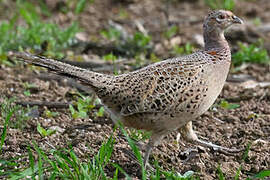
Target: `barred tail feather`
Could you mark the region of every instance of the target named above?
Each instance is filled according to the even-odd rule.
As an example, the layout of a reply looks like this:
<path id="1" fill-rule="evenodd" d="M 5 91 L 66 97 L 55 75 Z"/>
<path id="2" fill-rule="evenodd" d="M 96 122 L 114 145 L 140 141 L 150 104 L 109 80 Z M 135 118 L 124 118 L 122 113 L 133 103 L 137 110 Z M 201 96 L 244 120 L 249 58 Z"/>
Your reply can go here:
<path id="1" fill-rule="evenodd" d="M 14 57 L 19 60 L 21 60 L 30 64 L 31 64 L 46 68 L 57 73 L 58 74 L 69 77 L 75 78 L 89 85 L 94 87 L 98 87 L 102 86 L 102 82 L 108 81 L 112 80 L 113 76 L 102 74 L 85 69 L 70 65 L 56 60 L 47 58 L 40 56 L 38 56 L 23 52 L 10 52 L 8 57 Z"/>

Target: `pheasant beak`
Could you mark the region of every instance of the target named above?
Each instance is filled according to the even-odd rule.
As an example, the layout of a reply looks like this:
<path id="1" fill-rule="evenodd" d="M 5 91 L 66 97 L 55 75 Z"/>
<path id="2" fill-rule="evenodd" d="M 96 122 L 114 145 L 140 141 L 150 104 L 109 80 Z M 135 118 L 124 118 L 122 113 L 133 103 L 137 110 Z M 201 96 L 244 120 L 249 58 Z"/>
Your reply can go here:
<path id="1" fill-rule="evenodd" d="M 243 21 L 238 17 L 234 15 L 232 16 L 232 20 L 233 18 L 232 22 L 238 24 L 243 24 Z"/>

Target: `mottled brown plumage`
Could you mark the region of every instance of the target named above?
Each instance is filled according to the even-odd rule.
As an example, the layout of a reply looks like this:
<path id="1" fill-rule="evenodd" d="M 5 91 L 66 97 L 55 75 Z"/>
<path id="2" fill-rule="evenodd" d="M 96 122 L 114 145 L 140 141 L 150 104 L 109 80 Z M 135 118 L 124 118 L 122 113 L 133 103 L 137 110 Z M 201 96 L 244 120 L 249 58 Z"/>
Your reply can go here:
<path id="1" fill-rule="evenodd" d="M 224 37 L 224 30 L 231 25 L 235 23 L 241 23 L 243 22 L 230 11 L 218 10 L 210 13 L 206 18 L 204 24 L 204 33 L 205 49 L 186 56 L 170 59 L 150 65 L 146 67 L 136 71 L 116 76 L 101 74 L 65 64 L 55 60 L 37 57 L 24 53 L 13 53 L 12 55 L 29 63 L 45 67 L 58 73 L 76 78 L 91 86 L 103 103 L 114 122 L 121 121 L 125 126 L 145 130 L 152 131 L 152 136 L 147 146 L 144 161 L 147 163 L 151 149 L 160 142 L 161 139 L 170 132 L 179 128 L 185 133 L 187 139 L 198 140 L 197 135 L 193 132 L 191 121 L 195 119 L 206 111 L 212 105 L 222 89 L 230 67 L 231 55 L 229 46 Z"/>

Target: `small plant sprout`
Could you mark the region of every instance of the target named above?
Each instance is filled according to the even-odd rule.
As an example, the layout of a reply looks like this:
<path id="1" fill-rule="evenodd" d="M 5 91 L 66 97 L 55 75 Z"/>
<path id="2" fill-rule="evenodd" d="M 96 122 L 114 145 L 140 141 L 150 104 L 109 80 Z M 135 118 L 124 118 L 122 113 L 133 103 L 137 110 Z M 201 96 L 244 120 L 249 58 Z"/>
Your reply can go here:
<path id="1" fill-rule="evenodd" d="M 174 55 L 179 55 L 190 54 L 194 51 L 194 47 L 189 43 L 187 43 L 183 46 L 177 46 L 179 45 L 174 46 L 172 52 L 170 52 Z"/>
<path id="2" fill-rule="evenodd" d="M 229 102 L 225 100 L 221 100 L 220 104 L 218 105 L 221 107 L 225 109 L 231 110 L 229 109 L 235 109 L 240 107 L 240 105 L 238 104 L 229 103 Z"/>
<path id="3" fill-rule="evenodd" d="M 47 130 L 43 128 L 40 124 L 41 123 L 38 123 L 37 127 L 37 131 L 41 134 L 40 135 L 44 137 L 49 136 L 55 133 L 57 131 L 49 129 Z"/>
<path id="4" fill-rule="evenodd" d="M 177 26 L 173 25 L 174 26 L 171 26 L 168 30 L 164 32 L 164 36 L 166 39 L 170 39 L 178 33 L 179 29 Z"/>
<path id="5" fill-rule="evenodd" d="M 81 118 L 87 118 L 88 116 L 88 112 L 90 112 L 95 106 L 92 98 L 81 95 L 80 96 L 79 98 L 78 98 L 76 103 L 75 104 L 77 108 L 76 109 L 72 106 L 74 105 L 69 105 L 69 109 L 71 113 L 73 119 L 74 117 L 74 119 Z"/>
<path id="6" fill-rule="evenodd" d="M 205 4 L 211 8 L 212 9 L 223 9 L 233 11 L 233 10 L 235 6 L 235 1 L 233 0 L 204 0 Z"/>
<path id="7" fill-rule="evenodd" d="M 258 43 L 249 45 L 245 45 L 242 43 L 240 43 L 238 44 L 240 49 L 237 52 L 232 55 L 232 62 L 234 66 L 239 66 L 243 64 L 244 63 L 252 63 L 265 64 L 270 62 L 270 58 L 268 54 L 266 49 L 263 48 L 263 44 L 260 40 Z"/>
<path id="8" fill-rule="evenodd" d="M 43 113 L 44 116 L 48 118 L 52 118 L 57 116 L 60 114 L 58 112 L 54 112 L 49 110 L 45 110 Z"/>

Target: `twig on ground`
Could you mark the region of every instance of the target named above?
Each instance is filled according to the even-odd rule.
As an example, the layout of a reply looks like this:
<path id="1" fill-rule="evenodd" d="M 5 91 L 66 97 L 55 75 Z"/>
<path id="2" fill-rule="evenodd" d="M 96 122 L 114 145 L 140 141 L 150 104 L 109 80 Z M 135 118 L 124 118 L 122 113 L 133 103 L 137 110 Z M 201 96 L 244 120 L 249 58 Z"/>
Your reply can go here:
<path id="1" fill-rule="evenodd" d="M 43 102 L 39 101 L 18 101 L 14 103 L 24 106 L 45 106 L 49 108 L 67 108 L 70 107 L 68 106 L 73 104 L 70 102 L 53 102 L 41 101 Z"/>

